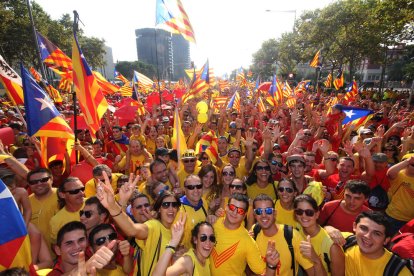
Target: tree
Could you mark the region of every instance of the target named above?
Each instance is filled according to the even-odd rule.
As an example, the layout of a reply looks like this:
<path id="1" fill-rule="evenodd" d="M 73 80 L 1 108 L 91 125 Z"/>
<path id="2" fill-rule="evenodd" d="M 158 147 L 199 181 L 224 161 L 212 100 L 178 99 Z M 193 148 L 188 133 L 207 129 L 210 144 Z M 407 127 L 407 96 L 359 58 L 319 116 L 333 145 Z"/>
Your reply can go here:
<path id="1" fill-rule="evenodd" d="M 79 43 L 83 53 L 90 67 L 94 69 L 101 68 L 99 67 L 103 67 L 107 64 L 106 63 L 104 59 L 105 51 L 105 41 L 94 37 L 88 38 L 90 37 L 86 37 L 82 36 L 80 37 L 79 38 Z"/>
<path id="2" fill-rule="evenodd" d="M 140 73 L 145 75 L 150 78 L 154 79 L 157 78 L 156 67 L 152 65 L 147 64 L 141 61 L 132 61 L 134 62 L 126 61 L 119 61 L 115 66 L 116 70 L 122 74 L 124 76 L 129 79 L 132 79 L 134 70 Z"/>
<path id="3" fill-rule="evenodd" d="M 260 75 L 263 79 L 270 78 L 274 74 L 275 70 L 276 63 L 278 59 L 279 47 L 279 42 L 274 39 L 270 39 L 263 42 L 261 48 L 257 52 L 253 54 L 253 63 L 251 67 L 252 72 L 256 75 Z"/>

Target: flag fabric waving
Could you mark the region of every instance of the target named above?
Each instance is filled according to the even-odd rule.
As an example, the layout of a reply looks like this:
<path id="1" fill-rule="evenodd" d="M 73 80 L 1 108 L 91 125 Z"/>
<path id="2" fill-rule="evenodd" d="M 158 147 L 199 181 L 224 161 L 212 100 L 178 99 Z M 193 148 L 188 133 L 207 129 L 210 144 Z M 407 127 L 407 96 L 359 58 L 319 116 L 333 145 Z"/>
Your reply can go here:
<path id="1" fill-rule="evenodd" d="M 14 71 L 12 67 L 10 67 L 0 54 L 0 82 L 2 83 L 6 90 L 7 94 L 9 98 L 14 104 L 15 105 L 21 105 L 24 103 L 24 99 L 22 85 L 22 81 L 20 76 Z"/>
<path id="2" fill-rule="evenodd" d="M 320 50 L 318 50 L 315 55 L 313 59 L 311 61 L 309 65 L 311 67 L 315 68 L 319 66 L 320 66 L 319 60 L 320 54 Z"/>
<path id="3" fill-rule="evenodd" d="M 357 107 L 341 105 L 337 103 L 334 107 L 340 110 L 345 113 L 346 116 L 342 122 L 343 125 L 347 124 L 347 123 L 359 121 L 364 120 L 368 115 L 375 113 L 371 110 Z"/>
<path id="4" fill-rule="evenodd" d="M 0 271 L 15 267 L 22 267 L 31 272 L 30 275 L 37 275 L 33 267 L 32 262 L 30 242 L 25 223 L 16 203 L 11 193 L 1 179 L 0 182 L 0 225 L 1 223 L 0 232 Z"/>
<path id="5" fill-rule="evenodd" d="M 160 26 L 164 29 L 173 33 L 179 33 L 187 40 L 195 43 L 195 35 L 188 16 L 180 0 L 156 0 L 156 26 Z"/>
<path id="6" fill-rule="evenodd" d="M 336 78 L 333 83 L 334 86 L 336 90 L 339 90 L 344 84 L 344 78 L 342 69 L 340 68 L 338 71 L 337 77 Z"/>
<path id="7" fill-rule="evenodd" d="M 120 80 L 125 84 L 128 82 L 128 79 L 122 75 L 122 74 L 115 70 L 114 71 L 114 78 Z"/>
<path id="8" fill-rule="evenodd" d="M 210 87 L 209 84 L 210 79 L 209 74 L 209 61 L 207 60 L 206 64 L 202 67 L 200 75 L 195 73 L 193 75 L 193 80 L 190 87 L 188 92 L 182 97 L 182 102 L 184 103 L 188 100 L 194 97 L 201 96 L 203 92 L 207 90 Z"/>
<path id="9" fill-rule="evenodd" d="M 154 83 L 152 80 L 143 74 L 140 73 L 136 71 L 134 71 L 133 81 L 141 86 L 146 90 L 150 89 L 153 87 Z"/>
<path id="10" fill-rule="evenodd" d="M 344 97 L 345 101 L 350 102 L 348 101 L 353 101 L 358 94 L 358 87 L 356 81 L 352 81 L 347 89 L 347 92 Z"/>
<path id="11" fill-rule="evenodd" d="M 282 93 L 279 82 L 277 80 L 276 75 L 274 75 L 270 86 L 268 91 L 270 96 L 272 97 L 274 104 L 275 107 L 277 104 L 277 102 L 281 101 L 283 96 Z"/>
<path id="12" fill-rule="evenodd" d="M 235 92 L 231 98 L 227 106 L 227 109 L 232 109 L 232 108 L 237 110 L 240 111 L 240 96 L 238 92 Z"/>
<path id="13" fill-rule="evenodd" d="M 181 156 L 187 149 L 187 147 L 186 140 L 181 127 L 181 123 L 179 115 L 178 110 L 179 109 L 175 108 L 174 117 L 174 121 L 173 134 L 171 139 L 172 147 L 172 148 L 177 150 L 177 154 L 179 161 L 181 157 Z"/>
<path id="14" fill-rule="evenodd" d="M 84 57 L 79 45 L 76 35 L 75 33 L 74 35 L 72 51 L 73 69 L 73 79 L 76 93 L 82 113 L 83 113 L 91 135 L 94 140 L 96 139 L 96 132 L 100 129 L 101 123 L 101 119 L 108 108 L 108 104 L 86 60 Z"/>
<path id="15" fill-rule="evenodd" d="M 330 72 L 327 77 L 325 82 L 324 83 L 325 87 L 330 88 L 332 83 L 332 75 Z"/>
<path id="16" fill-rule="evenodd" d="M 37 38 L 38 43 L 42 60 L 47 66 L 56 70 L 60 72 L 68 72 L 72 70 L 72 63 L 71 59 L 67 56 L 56 46 L 45 37 L 38 32 L 36 32 Z"/>

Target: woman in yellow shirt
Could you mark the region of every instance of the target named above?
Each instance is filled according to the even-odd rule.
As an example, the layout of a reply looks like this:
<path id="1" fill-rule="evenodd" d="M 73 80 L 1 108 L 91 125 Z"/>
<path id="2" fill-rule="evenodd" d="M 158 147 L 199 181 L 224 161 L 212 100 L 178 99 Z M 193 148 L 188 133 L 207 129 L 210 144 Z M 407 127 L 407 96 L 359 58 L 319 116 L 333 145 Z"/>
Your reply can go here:
<path id="1" fill-rule="evenodd" d="M 199 176 L 203 185 L 203 193 L 202 198 L 203 202 L 207 202 L 207 206 L 208 206 L 210 214 L 214 214 L 215 211 L 220 207 L 221 197 L 220 198 L 221 190 L 220 192 L 221 187 L 218 185 L 218 181 L 217 172 L 214 166 L 210 164 L 202 167 L 198 173 L 198 177 Z"/>
<path id="2" fill-rule="evenodd" d="M 268 161 L 264 160 L 261 160 L 253 165 L 252 171 L 246 180 L 247 188 L 247 194 L 251 200 L 260 194 L 266 194 L 274 200 L 276 200 L 277 197 L 275 184 L 272 177 L 270 165 Z"/>
<path id="3" fill-rule="evenodd" d="M 279 182 L 277 186 L 277 191 L 278 199 L 275 205 L 275 209 L 277 212 L 277 216 L 276 223 L 281 224 L 289 225 L 299 230 L 300 225 L 295 219 L 294 210 L 293 206 L 294 200 L 298 193 L 295 183 L 290 179 L 286 178 L 282 178 Z"/>

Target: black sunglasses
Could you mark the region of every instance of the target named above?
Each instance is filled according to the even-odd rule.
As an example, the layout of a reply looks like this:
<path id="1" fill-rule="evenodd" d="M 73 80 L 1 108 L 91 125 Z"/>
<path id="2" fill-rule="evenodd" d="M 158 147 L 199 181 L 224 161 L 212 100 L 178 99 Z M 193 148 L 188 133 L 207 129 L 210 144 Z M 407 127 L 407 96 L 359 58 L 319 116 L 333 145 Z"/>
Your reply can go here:
<path id="1" fill-rule="evenodd" d="M 271 162 L 272 165 L 276 165 L 280 167 L 283 167 L 283 163 L 273 160 Z"/>
<path id="2" fill-rule="evenodd" d="M 229 172 L 226 171 L 222 172 L 222 175 L 225 176 L 233 176 L 236 174 L 233 172 Z"/>
<path id="3" fill-rule="evenodd" d="M 84 214 L 86 218 L 90 218 L 92 216 L 93 212 L 91 211 L 85 211 L 81 210 L 79 213 L 81 218 Z"/>
<path id="4" fill-rule="evenodd" d="M 64 193 L 68 193 L 72 195 L 75 195 L 79 193 L 79 192 L 83 192 L 85 191 L 85 187 L 81 187 L 83 188 L 74 189 L 74 190 L 63 191 Z"/>
<path id="5" fill-rule="evenodd" d="M 117 233 L 115 232 L 112 233 L 106 236 L 98 238 L 95 240 L 95 244 L 98 246 L 104 245 L 103 244 L 107 241 L 105 240 L 111 241 L 117 239 Z"/>
<path id="6" fill-rule="evenodd" d="M 136 209 L 140 209 L 144 207 L 145 208 L 151 207 L 150 206 L 150 204 L 149 203 L 145 203 L 141 205 L 138 205 L 134 208 Z"/>
<path id="7" fill-rule="evenodd" d="M 256 169 L 257 171 L 261 170 L 270 171 L 270 167 L 268 166 L 256 166 Z"/>
<path id="8" fill-rule="evenodd" d="M 180 206 L 180 202 L 162 202 L 161 206 L 163 207 L 161 208 L 167 209 L 172 206 L 174 208 L 178 208 Z"/>
<path id="9" fill-rule="evenodd" d="M 305 209 L 307 210 L 299 209 L 295 209 L 294 211 L 296 215 L 300 216 L 304 214 L 309 217 L 313 217 L 315 215 L 315 211 L 311 209 Z"/>
<path id="10" fill-rule="evenodd" d="M 294 189 L 289 187 L 278 187 L 278 191 L 282 193 L 282 192 L 286 191 L 288 193 L 293 193 L 294 191 Z"/>
<path id="11" fill-rule="evenodd" d="M 29 185 L 35 185 L 40 183 L 44 183 L 48 181 L 51 177 L 49 176 L 39 179 L 33 180 L 30 180 L 28 181 Z"/>
<path id="12" fill-rule="evenodd" d="M 207 238 L 210 242 L 215 243 L 216 243 L 216 237 L 213 235 L 208 236 L 204 234 L 203 234 L 201 235 L 200 236 L 200 241 L 203 242 L 207 241 Z"/>
<path id="13" fill-rule="evenodd" d="M 243 186 L 241 185 L 236 185 L 230 184 L 229 187 L 231 189 L 242 190 L 243 188 Z"/>
<path id="14" fill-rule="evenodd" d="M 185 159 L 181 161 L 184 163 L 193 163 L 197 160 L 195 159 Z"/>
<path id="15" fill-rule="evenodd" d="M 185 188 L 189 190 L 200 189 L 202 189 L 203 185 L 201 184 L 198 184 L 194 185 L 186 185 Z"/>

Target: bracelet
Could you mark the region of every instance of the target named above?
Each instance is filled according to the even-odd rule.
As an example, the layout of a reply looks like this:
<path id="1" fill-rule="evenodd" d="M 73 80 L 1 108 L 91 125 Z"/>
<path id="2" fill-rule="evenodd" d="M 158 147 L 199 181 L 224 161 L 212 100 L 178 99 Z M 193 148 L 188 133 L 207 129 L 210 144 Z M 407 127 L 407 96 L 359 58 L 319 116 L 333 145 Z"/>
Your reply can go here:
<path id="1" fill-rule="evenodd" d="M 123 212 L 122 209 L 119 211 L 120 212 L 115 215 L 111 215 L 112 217 L 113 218 L 118 216 Z"/>
<path id="2" fill-rule="evenodd" d="M 278 269 L 277 268 L 277 265 L 273 266 L 268 263 L 266 263 L 266 265 L 269 269 L 274 270 Z"/>
<path id="3" fill-rule="evenodd" d="M 176 249 L 176 247 L 169 245 L 168 245 L 164 248 L 167 249 L 171 249 L 172 253 L 175 253 Z"/>

